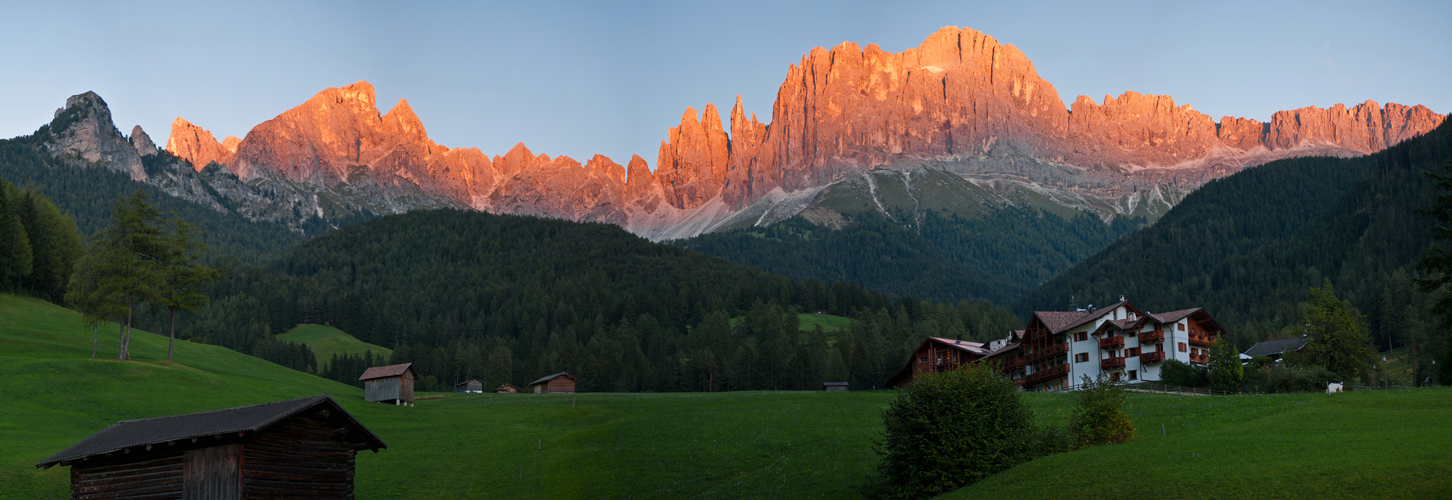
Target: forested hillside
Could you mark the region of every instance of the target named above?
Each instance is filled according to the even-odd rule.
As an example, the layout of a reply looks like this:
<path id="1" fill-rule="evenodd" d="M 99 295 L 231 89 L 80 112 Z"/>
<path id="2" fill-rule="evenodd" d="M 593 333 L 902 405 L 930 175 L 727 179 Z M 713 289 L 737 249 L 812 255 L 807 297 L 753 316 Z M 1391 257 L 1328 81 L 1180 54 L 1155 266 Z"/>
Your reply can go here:
<path id="1" fill-rule="evenodd" d="M 203 239 L 212 249 L 214 255 L 227 255 L 245 262 L 260 262 L 302 241 L 303 236 L 276 224 L 250 221 L 238 215 L 221 213 L 209 208 L 176 198 L 151 185 L 135 181 L 124 174 L 104 168 L 80 168 L 57 159 L 43 149 L 52 125 L 45 125 L 32 135 L 0 141 L 0 177 L 18 186 L 34 189 L 52 200 L 60 211 L 73 217 L 81 233 L 87 235 L 94 233 L 109 223 L 111 212 L 118 198 L 141 190 L 168 217 L 173 213 L 194 224 L 206 233 Z M 169 159 L 164 153 L 143 157 L 149 167 Z"/>
<path id="2" fill-rule="evenodd" d="M 415 361 L 422 375 L 444 385 L 475 376 L 490 384 L 527 383 L 540 376 L 565 370 L 579 377 L 584 390 L 653 391 L 818 388 L 823 380 L 851 380 L 857 388 L 877 385 L 900 366 L 909 351 L 927 335 L 986 340 L 1003 336 L 1020 322 L 1008 310 L 982 302 L 938 303 L 892 297 L 854 285 L 801 282 L 688 250 L 648 242 L 615 226 L 443 209 L 388 216 L 327 233 L 297 247 L 263 268 L 237 266 L 210 292 L 213 302 L 179 327 L 179 335 L 248 352 L 268 344 L 273 335 L 304 323 L 333 325 L 366 342 L 393 348 L 392 362 Z M 798 332 L 797 312 L 821 310 L 858 319 L 847 332 Z"/>
<path id="3" fill-rule="evenodd" d="M 1329 278 L 1340 295 L 1366 314 L 1372 336 L 1382 349 L 1418 342 L 1425 348 L 1441 345 L 1428 308 L 1428 297 L 1414 288 L 1415 264 L 1431 243 L 1432 219 L 1418 211 L 1432 207 L 1437 194 L 1427 172 L 1442 172 L 1442 161 L 1452 157 L 1452 126 L 1445 122 L 1433 132 L 1372 155 L 1352 159 L 1308 158 L 1278 161 L 1212 182 L 1195 192 L 1153 226 L 1117 242 L 1024 297 L 1015 308 L 1021 312 L 1063 308 L 1071 303 L 1108 303 L 1122 295 L 1153 311 L 1203 306 L 1224 325 L 1240 347 L 1278 334 L 1297 320 L 1297 304 L 1305 300 L 1307 289 Z"/>
<path id="4" fill-rule="evenodd" d="M 680 246 L 750 265 L 796 279 L 841 280 L 888 293 L 949 301 L 970 299 L 1009 303 L 1053 276 L 1146 223 L 1143 217 L 1118 217 L 1108 226 L 1089 213 L 1059 214 L 1033 207 L 983 207 L 976 213 L 963 215 L 943 210 L 926 210 L 916 213 L 899 213 L 891 220 L 879 212 L 865 211 L 848 215 L 853 219 L 838 229 L 797 217 L 764 228 L 756 227 L 714 233 L 676 242 Z"/>

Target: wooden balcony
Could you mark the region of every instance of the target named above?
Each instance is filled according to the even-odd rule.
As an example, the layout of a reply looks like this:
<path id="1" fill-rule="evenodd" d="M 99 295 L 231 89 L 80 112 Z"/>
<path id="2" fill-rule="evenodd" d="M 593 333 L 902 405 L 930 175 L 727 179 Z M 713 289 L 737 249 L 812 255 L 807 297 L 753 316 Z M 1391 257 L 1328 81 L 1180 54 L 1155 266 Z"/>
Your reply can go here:
<path id="1" fill-rule="evenodd" d="M 1032 386 L 1066 376 L 1068 373 L 1069 369 L 1067 364 L 1061 364 L 1042 371 L 1037 371 L 1028 375 L 1024 379 L 1024 386 Z"/>
<path id="2" fill-rule="evenodd" d="M 1101 349 L 1116 349 L 1124 347 L 1124 337 L 1115 336 L 1113 337 L 1107 337 L 1099 339 L 1099 345 Z"/>
<path id="3" fill-rule="evenodd" d="M 1190 345 L 1198 347 L 1206 347 L 1210 346 L 1214 339 L 1208 334 L 1202 331 L 1191 331 L 1188 337 Z"/>
<path id="4" fill-rule="evenodd" d="M 1101 370 L 1111 370 L 1124 368 L 1125 364 L 1125 358 L 1121 357 L 1117 357 L 1113 358 L 1101 359 Z"/>
<path id="5" fill-rule="evenodd" d="M 1141 344 L 1158 343 L 1163 342 L 1165 337 L 1163 330 L 1154 330 L 1150 332 L 1145 332 L 1140 334 L 1140 340 Z"/>
<path id="6" fill-rule="evenodd" d="M 1190 357 L 1191 364 L 1208 364 L 1208 354 L 1202 354 L 1196 355 L 1192 354 Z"/>
<path id="7" fill-rule="evenodd" d="M 1140 355 L 1141 362 L 1146 364 L 1159 363 L 1164 362 L 1166 353 L 1163 351 L 1155 351 L 1157 352 L 1145 353 Z"/>
<path id="8" fill-rule="evenodd" d="M 1023 368 L 1026 364 L 1024 358 L 1015 358 L 1013 359 L 1005 360 L 1003 363 L 1003 368 L 1009 370 L 1013 370 Z"/>
<path id="9" fill-rule="evenodd" d="M 1066 353 L 1069 345 L 1065 343 L 1057 343 L 1055 344 L 1050 344 L 1047 348 L 1041 349 L 1027 355 L 1027 359 L 1033 361 L 1038 361 L 1050 357 Z"/>

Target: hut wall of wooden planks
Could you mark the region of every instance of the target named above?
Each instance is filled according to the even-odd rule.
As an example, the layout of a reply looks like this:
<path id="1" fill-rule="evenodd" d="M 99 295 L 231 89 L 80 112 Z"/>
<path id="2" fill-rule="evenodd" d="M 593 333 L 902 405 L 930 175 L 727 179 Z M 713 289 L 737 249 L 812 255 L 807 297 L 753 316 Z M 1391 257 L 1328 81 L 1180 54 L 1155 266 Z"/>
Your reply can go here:
<path id="1" fill-rule="evenodd" d="M 365 401 L 399 404 L 411 404 L 414 400 L 414 383 L 417 377 L 411 367 L 411 363 L 368 368 L 359 380 L 364 381 Z"/>
<path id="2" fill-rule="evenodd" d="M 545 393 L 564 393 L 571 394 L 576 392 L 575 387 L 577 380 L 575 377 L 565 372 L 562 372 L 541 378 L 530 384 L 534 393 L 538 394 Z"/>
<path id="3" fill-rule="evenodd" d="M 455 387 L 456 392 L 471 393 L 480 393 L 484 392 L 484 383 L 477 379 L 472 379 L 456 384 Z"/>
<path id="4" fill-rule="evenodd" d="M 311 498 L 352 499 L 356 451 L 363 449 L 379 449 L 387 446 L 325 395 L 179 416 L 119 422 L 40 463 L 36 466 L 71 465 L 71 499 L 212 499 Z"/>

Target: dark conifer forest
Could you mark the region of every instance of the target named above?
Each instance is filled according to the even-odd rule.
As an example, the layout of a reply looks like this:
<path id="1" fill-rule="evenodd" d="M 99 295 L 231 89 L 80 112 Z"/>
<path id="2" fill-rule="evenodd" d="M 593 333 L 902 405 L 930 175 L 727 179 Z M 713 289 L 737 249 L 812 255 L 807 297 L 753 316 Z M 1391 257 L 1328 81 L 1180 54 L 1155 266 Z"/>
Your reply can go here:
<path id="1" fill-rule="evenodd" d="M 1009 303 L 1066 269 L 1147 223 L 1143 217 L 1119 217 L 1107 225 L 1091 214 L 1080 213 L 1068 218 L 1032 207 L 999 207 L 969 216 L 938 210 L 926 210 L 916 215 L 900 213 L 892 220 L 877 212 L 854 213 L 852 221 L 836 230 L 795 217 L 772 225 L 712 233 L 676 242 L 680 246 L 768 270 L 795 279 L 841 280 L 888 293 L 951 301 L 970 299 Z"/>
<path id="2" fill-rule="evenodd" d="M 301 323 L 329 324 L 371 343 L 394 347 L 392 362 L 415 362 L 421 376 L 445 387 L 468 378 L 481 378 L 492 387 L 507 382 L 519 385 L 563 370 L 579 376 L 582 391 L 691 391 L 819 388 L 822 381 L 848 380 L 861 389 L 880 385 L 927 335 L 980 340 L 1003 337 L 1020 323 L 1007 309 L 972 300 L 952 304 L 894 297 L 845 283 L 800 282 L 696 252 L 648 242 L 615 226 L 444 209 L 387 216 L 324 234 L 289 251 L 265 266 L 234 265 L 211 293 L 212 303 L 178 328 L 195 339 L 248 352 L 267 349 L 273 335 Z M 799 331 L 797 314 L 818 312 L 857 318 L 848 331 Z M 338 380 L 355 383 L 357 373 L 335 373 Z"/>

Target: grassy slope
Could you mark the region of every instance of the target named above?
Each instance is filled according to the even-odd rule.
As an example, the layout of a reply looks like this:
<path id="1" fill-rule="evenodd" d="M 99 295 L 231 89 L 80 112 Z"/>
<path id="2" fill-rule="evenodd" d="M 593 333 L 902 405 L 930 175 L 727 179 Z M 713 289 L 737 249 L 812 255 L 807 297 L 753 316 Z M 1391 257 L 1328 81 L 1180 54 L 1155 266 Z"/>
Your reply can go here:
<path id="1" fill-rule="evenodd" d="M 1230 398 L 1131 396 L 1125 407 L 1141 433 L 1138 439 L 1126 444 L 1098 447 L 1030 462 L 940 498 L 1302 498 L 1440 498 L 1452 490 L 1452 425 L 1452 391 L 1441 389 L 1367 391 L 1329 396 L 1321 394 L 1243 396 Z"/>
<path id="2" fill-rule="evenodd" d="M 289 342 L 306 344 L 311 349 L 318 361 L 320 366 L 327 364 L 334 354 L 349 355 L 358 355 L 370 350 L 376 355 L 381 355 L 386 359 L 391 355 L 392 350 L 362 341 L 343 331 L 333 327 L 325 325 L 305 324 L 296 327 L 278 336 L 278 339 Z"/>
<path id="3" fill-rule="evenodd" d="M 361 402 L 361 391 L 216 347 L 178 342 L 178 364 L 162 363 L 166 339 L 139 331 L 134 336 L 134 362 L 89 361 L 90 332 L 81 328 L 74 313 L 39 301 L 0 295 L 0 377 L 8 390 L 6 404 L 0 406 L 0 498 L 64 498 L 68 479 L 66 469 L 36 470 L 32 464 L 118 420 L 184 413 L 328 392 L 390 445 L 389 450 L 359 454 L 357 487 L 359 498 L 681 498 L 741 498 L 854 497 L 877 461 L 870 448 L 889 392 L 673 394 L 584 394 L 576 396 L 472 395 L 422 401 L 413 409 Z M 1222 485 L 1240 496 L 1431 495 L 1452 489 L 1451 443 L 1452 393 L 1439 389 L 1421 391 L 1225 398 L 1131 395 L 1126 408 L 1143 433 L 1136 442 L 1051 457 L 1019 467 L 954 495 L 985 496 L 1017 491 L 1027 498 L 1135 493 L 1219 496 Z M 1061 423 L 1071 404 L 1063 394 L 1027 394 L 1042 424 Z M 102 330 L 102 358 L 114 357 L 115 327 Z M 1162 423 L 1170 437 L 1157 435 Z"/>

